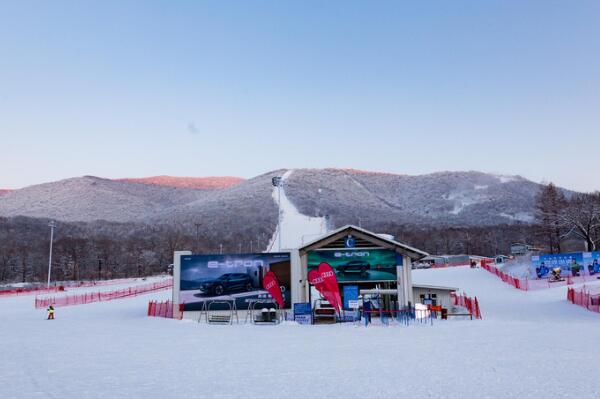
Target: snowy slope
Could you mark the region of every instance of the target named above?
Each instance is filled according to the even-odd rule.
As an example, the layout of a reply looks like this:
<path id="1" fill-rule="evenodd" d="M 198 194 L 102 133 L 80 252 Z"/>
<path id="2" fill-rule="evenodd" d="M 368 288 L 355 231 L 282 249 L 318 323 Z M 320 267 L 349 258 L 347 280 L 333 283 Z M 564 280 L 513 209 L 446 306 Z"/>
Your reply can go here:
<path id="1" fill-rule="evenodd" d="M 433 326 L 358 327 L 354 325 L 302 326 L 288 324 L 272 327 L 243 325 L 235 326 L 210 326 L 190 322 L 145 317 L 147 302 L 150 298 L 168 299 L 169 291 L 134 298 L 57 309 L 57 320 L 45 321 L 43 311 L 34 310 L 32 297 L 0 298 L 0 354 L 0 399 L 60 398 L 65 399 L 128 398 L 132 399 L 203 398 L 395 398 L 596 398 L 600 396 L 600 381 L 596 367 L 600 352 L 598 341 L 600 316 L 565 302 L 565 287 L 528 293 L 513 289 L 485 271 L 466 268 L 415 271 L 414 282 L 460 286 L 480 300 L 484 321 L 454 320 L 436 321 Z"/>
<path id="2" fill-rule="evenodd" d="M 279 245 L 279 234 L 281 234 L 281 249 L 297 248 L 310 241 L 327 232 L 326 218 L 322 217 L 312 217 L 301 214 L 285 193 L 286 182 L 292 174 L 294 170 L 288 170 L 283 174 L 282 179 L 283 184 L 281 188 L 281 229 L 276 229 L 269 245 L 270 252 L 276 252 L 280 250 Z M 274 186 L 272 195 L 276 203 L 279 204 L 279 197 L 278 188 Z"/>

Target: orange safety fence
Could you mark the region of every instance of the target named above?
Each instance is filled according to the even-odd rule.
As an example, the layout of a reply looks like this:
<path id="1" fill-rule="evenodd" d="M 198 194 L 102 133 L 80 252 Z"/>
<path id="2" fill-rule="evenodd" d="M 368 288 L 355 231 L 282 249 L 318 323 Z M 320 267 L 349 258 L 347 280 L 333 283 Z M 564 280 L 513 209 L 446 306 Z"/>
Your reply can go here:
<path id="1" fill-rule="evenodd" d="M 170 288 L 173 286 L 173 279 L 169 279 L 164 281 L 129 287 L 127 288 L 104 292 L 95 292 L 73 295 L 69 295 L 54 297 L 41 298 L 35 297 L 35 308 L 43 308 L 52 305 L 55 307 L 77 305 L 105 301 L 134 296 Z"/>
<path id="2" fill-rule="evenodd" d="M 175 310 L 173 302 L 169 301 L 164 302 L 150 301 L 148 304 L 148 309 L 147 313 L 148 317 L 159 317 L 176 319 L 181 320 L 183 317 L 183 304 L 179 304 Z"/>
<path id="3" fill-rule="evenodd" d="M 97 286 L 101 286 L 119 284 L 123 284 L 136 281 L 136 278 L 126 278 L 124 279 L 101 280 L 97 281 L 67 281 L 55 282 L 54 285 L 48 288 L 44 286 L 43 287 L 15 288 L 4 290 L 0 290 L 0 297 L 11 296 L 28 295 L 37 294 L 35 295 L 65 291 L 74 288 L 85 288 Z"/>
<path id="4" fill-rule="evenodd" d="M 579 289 L 576 289 L 570 286 L 567 291 L 567 300 L 573 304 L 580 306 L 594 312 L 600 313 L 600 291 L 593 292 L 588 288 L 585 285 Z"/>
<path id="5" fill-rule="evenodd" d="M 471 316 L 477 319 L 482 319 L 482 317 L 477 297 L 468 297 L 465 293 L 457 295 L 456 293 L 451 293 L 451 298 L 453 306 L 458 306 L 466 308 Z"/>

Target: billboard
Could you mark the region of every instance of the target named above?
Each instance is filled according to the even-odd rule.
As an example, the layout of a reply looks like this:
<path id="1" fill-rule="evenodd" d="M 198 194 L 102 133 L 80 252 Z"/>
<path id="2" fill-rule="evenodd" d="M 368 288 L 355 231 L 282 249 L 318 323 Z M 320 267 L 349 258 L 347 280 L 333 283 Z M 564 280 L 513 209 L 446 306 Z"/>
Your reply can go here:
<path id="1" fill-rule="evenodd" d="M 338 250 L 317 250 L 308 252 L 307 261 L 308 271 L 312 270 L 316 270 L 321 263 L 328 263 L 333 269 L 339 282 L 357 282 L 380 281 L 397 281 L 397 271 L 396 266 L 402 266 L 402 256 L 394 251 L 387 249 L 342 249 Z"/>
<path id="2" fill-rule="evenodd" d="M 549 271 L 560 266 L 562 275 L 592 275 L 600 273 L 600 252 L 578 252 L 574 253 L 548 254 L 543 254 L 531 257 L 530 277 L 535 278 L 545 278 L 549 276 Z M 579 268 L 579 272 L 573 273 L 572 267 Z"/>
<path id="3" fill-rule="evenodd" d="M 268 271 L 273 271 L 280 283 L 286 309 L 291 307 L 291 278 L 290 253 L 251 253 L 244 254 L 185 255 L 181 257 L 180 292 L 179 301 L 184 304 L 184 311 L 192 311 L 201 310 L 205 302 L 223 300 L 229 301 L 235 300 L 237 309 L 247 309 L 251 300 L 268 297 L 268 293 L 263 288 L 263 279 Z"/>

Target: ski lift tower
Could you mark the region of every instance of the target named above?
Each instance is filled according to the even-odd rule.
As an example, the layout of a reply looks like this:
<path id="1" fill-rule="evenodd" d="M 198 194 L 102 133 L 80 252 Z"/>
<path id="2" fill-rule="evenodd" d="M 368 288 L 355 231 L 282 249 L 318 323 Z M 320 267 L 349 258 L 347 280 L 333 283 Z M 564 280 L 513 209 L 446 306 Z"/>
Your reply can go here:
<path id="1" fill-rule="evenodd" d="M 51 228 L 50 241 L 49 256 L 48 273 L 47 287 L 49 290 L 50 286 L 51 277 L 52 259 L 53 242 L 54 234 L 54 230 L 56 227 L 56 223 L 53 219 L 52 221 L 50 221 L 48 225 Z"/>
<path id="2" fill-rule="evenodd" d="M 273 186 L 277 187 L 278 195 L 278 223 L 277 227 L 278 233 L 278 252 L 281 252 L 282 246 L 282 242 L 281 219 L 282 210 L 281 205 L 281 189 L 283 182 L 282 176 L 276 176 L 272 178 L 272 182 Z"/>

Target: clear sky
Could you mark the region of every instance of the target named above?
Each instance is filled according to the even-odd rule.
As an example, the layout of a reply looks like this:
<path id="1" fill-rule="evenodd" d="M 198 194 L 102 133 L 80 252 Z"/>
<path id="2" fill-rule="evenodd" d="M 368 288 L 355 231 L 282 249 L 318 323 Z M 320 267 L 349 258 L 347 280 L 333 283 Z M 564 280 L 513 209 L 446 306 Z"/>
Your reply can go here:
<path id="1" fill-rule="evenodd" d="M 315 167 L 343 167 L 411 174 L 448 170 L 475 170 L 521 175 L 536 181 L 551 181 L 568 188 L 586 191 L 600 190 L 600 1 L 413 1 L 337 1 L 30 1 L 0 2 L 0 187 L 17 188 L 32 184 L 87 174 L 113 178 L 157 175 L 200 176 L 227 175 L 250 177 L 278 168 Z"/>

